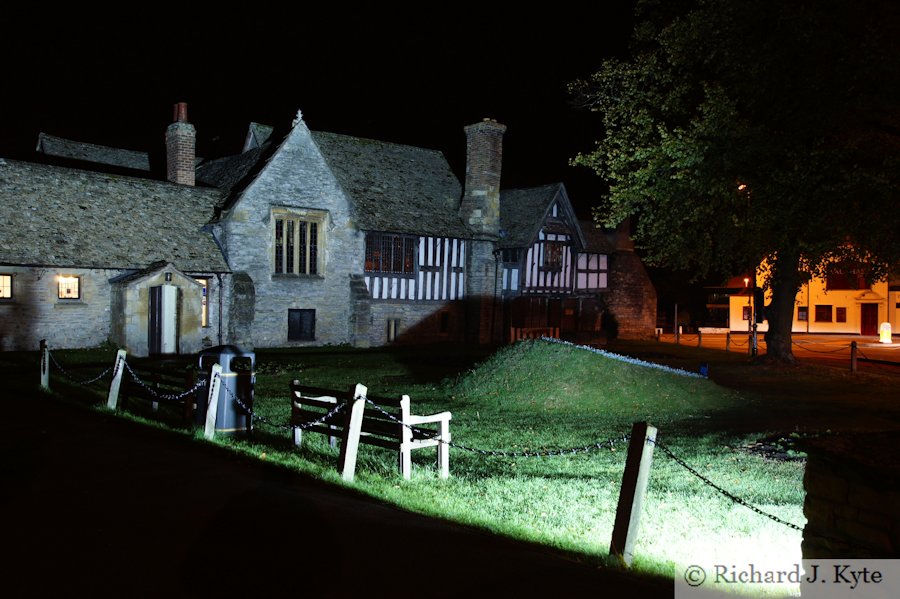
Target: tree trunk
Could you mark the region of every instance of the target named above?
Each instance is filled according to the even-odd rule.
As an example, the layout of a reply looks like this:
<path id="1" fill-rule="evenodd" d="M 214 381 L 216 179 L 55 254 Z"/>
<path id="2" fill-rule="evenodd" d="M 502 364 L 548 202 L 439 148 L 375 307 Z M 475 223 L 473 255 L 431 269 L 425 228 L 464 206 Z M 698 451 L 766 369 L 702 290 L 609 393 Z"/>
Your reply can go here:
<path id="1" fill-rule="evenodd" d="M 765 335 L 767 349 L 766 360 L 786 364 L 795 364 L 796 360 L 792 352 L 792 328 L 795 300 L 800 287 L 799 252 L 795 251 L 780 251 L 774 256 L 772 264 L 772 275 L 770 284 L 772 291 L 772 301 L 767 312 L 768 330 Z"/>

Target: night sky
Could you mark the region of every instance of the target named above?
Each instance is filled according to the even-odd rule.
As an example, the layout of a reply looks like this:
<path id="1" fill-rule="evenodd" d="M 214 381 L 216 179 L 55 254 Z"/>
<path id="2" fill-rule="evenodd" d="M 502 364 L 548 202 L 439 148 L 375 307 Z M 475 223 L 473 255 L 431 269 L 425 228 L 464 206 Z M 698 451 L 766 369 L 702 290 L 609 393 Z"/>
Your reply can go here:
<path id="1" fill-rule="evenodd" d="M 633 0 L 619 0 L 589 5 L 561 6 L 540 14 L 522 7 L 510 10 L 429 5 L 429 13 L 411 14 L 408 8 L 360 10 L 348 5 L 336 10 L 262 10 L 230 14 L 207 12 L 175 5 L 141 12 L 108 11 L 92 15 L 73 8 L 70 13 L 14 14 L 5 21 L 10 30 L 0 42 L 4 57 L 0 157 L 33 160 L 38 131 L 76 140 L 159 153 L 175 102 L 188 102 L 190 120 L 198 130 L 198 155 L 209 157 L 239 152 L 250 120 L 286 128 L 300 108 L 310 129 L 350 134 L 442 150 L 459 178 L 463 178 L 465 143 L 463 127 L 489 116 L 509 126 L 504 141 L 503 187 L 510 188 L 564 181 L 577 210 L 586 218 L 604 183 L 584 167 L 569 167 L 568 160 L 580 151 L 589 151 L 600 133 L 598 116 L 572 107 L 566 84 L 591 73 L 605 57 L 624 51 L 631 29 Z"/>

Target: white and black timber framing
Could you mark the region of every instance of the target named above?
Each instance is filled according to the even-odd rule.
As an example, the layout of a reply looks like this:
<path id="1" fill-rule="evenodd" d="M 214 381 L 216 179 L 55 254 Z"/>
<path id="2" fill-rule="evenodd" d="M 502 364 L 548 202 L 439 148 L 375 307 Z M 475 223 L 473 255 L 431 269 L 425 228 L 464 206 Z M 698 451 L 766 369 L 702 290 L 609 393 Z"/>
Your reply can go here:
<path id="1" fill-rule="evenodd" d="M 466 246 L 465 241 L 461 239 L 438 237 L 419 237 L 414 270 L 410 273 L 365 272 L 365 281 L 372 298 L 378 300 L 441 301 L 450 301 L 465 298 L 465 274 L 464 270 Z"/>

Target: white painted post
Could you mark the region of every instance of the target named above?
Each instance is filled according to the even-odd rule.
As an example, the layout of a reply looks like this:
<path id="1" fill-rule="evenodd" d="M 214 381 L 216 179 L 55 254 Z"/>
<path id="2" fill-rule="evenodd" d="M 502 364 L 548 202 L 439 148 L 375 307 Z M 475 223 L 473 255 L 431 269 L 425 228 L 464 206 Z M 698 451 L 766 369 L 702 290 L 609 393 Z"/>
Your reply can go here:
<path id="1" fill-rule="evenodd" d="M 448 418 L 440 420 L 440 441 L 437 449 L 440 472 L 440 476 L 443 480 L 449 478 L 449 457 L 451 437 L 449 422 L 450 418 L 448 414 Z"/>
<path id="2" fill-rule="evenodd" d="M 401 422 L 400 426 L 401 440 L 399 455 L 399 464 L 402 477 L 406 480 L 411 480 L 411 456 L 413 436 L 412 431 L 409 427 L 410 421 L 410 405 L 411 401 L 409 396 L 404 394 L 401 397 L 400 407 L 401 411 Z"/>
<path id="3" fill-rule="evenodd" d="M 213 440 L 215 433 L 215 426 L 217 414 L 219 389 L 221 384 L 221 378 L 222 368 L 220 364 L 216 363 L 212 367 L 208 382 L 209 390 L 206 416 L 204 436 L 207 440 Z"/>
<path id="4" fill-rule="evenodd" d="M 49 392 L 49 351 L 45 338 L 40 341 L 40 384 L 42 389 Z"/>
<path id="5" fill-rule="evenodd" d="M 361 384 L 357 384 L 353 392 L 352 398 L 348 400 L 349 408 L 346 417 L 339 457 L 339 467 L 343 480 L 350 482 L 354 480 L 360 435 L 366 401 L 367 387 Z"/>
<path id="6" fill-rule="evenodd" d="M 629 567 L 633 560 L 633 549 L 638 533 L 641 510 L 649 479 L 649 475 L 657 429 L 646 422 L 636 422 L 633 426 L 626 461 L 609 552 L 611 562 Z"/>
<path id="7" fill-rule="evenodd" d="M 117 405 L 122 377 L 126 366 L 125 365 L 126 351 L 121 349 L 117 351 L 114 366 L 114 375 L 110 384 L 107 402 L 107 408 L 114 411 L 117 409 Z"/>

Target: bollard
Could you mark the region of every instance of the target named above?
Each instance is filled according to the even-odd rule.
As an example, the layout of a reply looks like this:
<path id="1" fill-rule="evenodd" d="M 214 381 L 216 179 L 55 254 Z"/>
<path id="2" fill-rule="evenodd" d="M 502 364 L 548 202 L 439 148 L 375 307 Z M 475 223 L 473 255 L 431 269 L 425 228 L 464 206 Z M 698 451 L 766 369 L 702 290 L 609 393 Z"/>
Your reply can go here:
<path id="1" fill-rule="evenodd" d="M 698 335 L 697 346 L 699 349 L 702 345 L 702 330 L 701 332 L 698 328 L 697 336 Z"/>
<path id="2" fill-rule="evenodd" d="M 850 356 L 850 369 L 851 373 L 857 372 L 857 342 L 852 340 L 850 348 L 851 349 Z"/>
<path id="3" fill-rule="evenodd" d="M 675 330 L 675 343 L 680 345 L 680 341 L 681 327 L 676 325 Z"/>
<path id="4" fill-rule="evenodd" d="M 638 532 L 641 507 L 647 490 L 655 440 L 657 435 L 657 429 L 646 422 L 635 422 L 633 426 L 625 465 L 609 552 L 610 561 L 615 564 L 630 566 L 633 560 L 633 551 Z"/>
<path id="5" fill-rule="evenodd" d="M 729 330 L 726 334 L 725 349 L 726 352 L 729 352 L 731 340 L 731 333 Z"/>
<path id="6" fill-rule="evenodd" d="M 210 376 L 208 380 L 209 390 L 208 388 L 207 406 L 204 433 L 205 439 L 210 440 L 214 439 L 215 433 L 215 427 L 218 405 L 219 388 L 221 384 L 222 368 L 220 364 L 216 363 L 211 366 Z"/>
<path id="7" fill-rule="evenodd" d="M 49 391 L 49 351 L 45 338 L 40 341 L 40 385 L 43 390 Z"/>
<path id="8" fill-rule="evenodd" d="M 110 384 L 107 401 L 107 408 L 114 411 L 117 409 L 117 405 L 122 377 L 125 367 L 126 351 L 121 349 L 117 351 L 114 365 L 114 374 Z"/>

